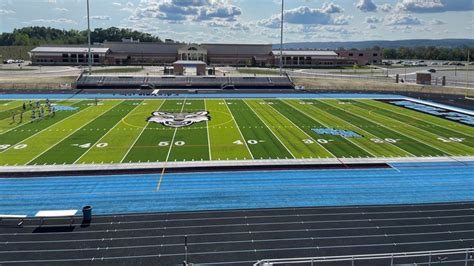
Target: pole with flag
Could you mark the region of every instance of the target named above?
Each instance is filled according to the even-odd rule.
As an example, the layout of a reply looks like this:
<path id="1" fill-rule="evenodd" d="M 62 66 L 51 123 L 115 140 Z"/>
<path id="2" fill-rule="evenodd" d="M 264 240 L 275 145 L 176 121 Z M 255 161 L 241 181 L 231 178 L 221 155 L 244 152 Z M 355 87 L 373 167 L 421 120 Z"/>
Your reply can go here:
<path id="1" fill-rule="evenodd" d="M 88 34 L 88 67 L 89 75 L 93 74 L 92 73 L 92 63 L 91 44 L 91 38 L 90 19 L 90 7 L 89 0 L 87 0 L 87 16 Z"/>
<path id="2" fill-rule="evenodd" d="M 280 69 L 280 76 L 284 75 L 283 74 L 283 43 L 284 37 L 283 39 L 284 29 L 284 0 L 282 0 L 281 13 L 281 29 L 280 52 L 280 63 L 279 61 Z"/>

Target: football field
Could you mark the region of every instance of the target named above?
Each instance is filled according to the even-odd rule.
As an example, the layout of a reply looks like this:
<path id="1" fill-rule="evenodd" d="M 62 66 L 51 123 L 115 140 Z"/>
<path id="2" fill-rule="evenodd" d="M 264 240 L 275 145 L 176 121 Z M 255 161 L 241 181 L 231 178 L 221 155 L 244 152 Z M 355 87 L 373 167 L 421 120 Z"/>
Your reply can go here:
<path id="1" fill-rule="evenodd" d="M 141 99 L 135 100 L 73 100 L 53 101 L 49 107 L 45 101 L 35 102 L 13 100 L 0 102 L 0 166 L 144 163 L 165 162 L 257 160 L 339 158 L 374 158 L 474 156 L 474 127 L 459 122 L 398 106 L 392 102 L 366 99 L 353 100 L 279 99 Z"/>

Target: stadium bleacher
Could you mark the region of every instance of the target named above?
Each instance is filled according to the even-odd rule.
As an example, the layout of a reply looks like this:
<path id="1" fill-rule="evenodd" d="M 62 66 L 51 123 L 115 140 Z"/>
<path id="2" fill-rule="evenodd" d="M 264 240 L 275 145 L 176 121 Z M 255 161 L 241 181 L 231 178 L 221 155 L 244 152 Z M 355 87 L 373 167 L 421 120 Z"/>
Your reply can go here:
<path id="1" fill-rule="evenodd" d="M 146 87 L 153 89 L 278 89 L 280 90 L 285 89 L 294 90 L 294 85 L 291 79 L 287 76 L 257 77 L 244 77 L 240 76 L 230 77 L 204 76 L 195 76 L 191 77 L 187 76 L 111 76 L 90 76 L 84 75 L 79 78 L 75 85 L 77 89 L 138 89 Z"/>

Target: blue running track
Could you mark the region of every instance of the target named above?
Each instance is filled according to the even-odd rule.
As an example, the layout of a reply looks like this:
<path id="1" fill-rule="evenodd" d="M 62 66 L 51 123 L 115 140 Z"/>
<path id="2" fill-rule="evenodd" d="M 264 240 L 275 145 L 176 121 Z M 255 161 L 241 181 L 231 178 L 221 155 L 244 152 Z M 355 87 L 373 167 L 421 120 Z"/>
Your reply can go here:
<path id="1" fill-rule="evenodd" d="M 474 201 L 474 162 L 462 163 L 451 163 L 395 164 L 392 169 L 300 171 L 210 173 L 180 174 L 165 174 L 159 192 L 155 191 L 160 175 L 138 175 L 36 178 L 12 179 L 0 179 L 0 214 L 23 214 L 34 215 L 38 210 L 70 209 L 79 209 L 85 205 L 93 205 L 95 214 L 107 214 L 184 211 L 295 207 L 322 206 L 407 204 Z"/>

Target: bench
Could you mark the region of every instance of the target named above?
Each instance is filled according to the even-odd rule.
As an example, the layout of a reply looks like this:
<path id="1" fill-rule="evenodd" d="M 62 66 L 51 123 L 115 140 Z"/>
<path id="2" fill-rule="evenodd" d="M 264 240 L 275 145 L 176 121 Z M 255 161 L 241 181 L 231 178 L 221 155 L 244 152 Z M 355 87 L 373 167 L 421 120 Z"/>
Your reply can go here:
<path id="1" fill-rule="evenodd" d="M 0 221 L 4 219 L 16 219 L 18 220 L 18 224 L 16 224 L 20 227 L 22 226 L 25 218 L 27 218 L 27 215 L 14 215 L 0 214 Z"/>
<path id="2" fill-rule="evenodd" d="M 47 218 L 71 218 L 71 227 L 73 223 L 75 215 L 77 214 L 78 210 L 47 210 L 45 211 L 40 211 L 36 213 L 35 217 L 40 218 L 40 226 L 44 223 L 44 219 Z"/>

